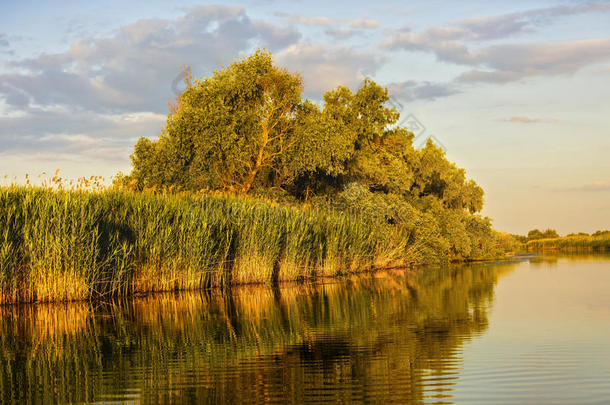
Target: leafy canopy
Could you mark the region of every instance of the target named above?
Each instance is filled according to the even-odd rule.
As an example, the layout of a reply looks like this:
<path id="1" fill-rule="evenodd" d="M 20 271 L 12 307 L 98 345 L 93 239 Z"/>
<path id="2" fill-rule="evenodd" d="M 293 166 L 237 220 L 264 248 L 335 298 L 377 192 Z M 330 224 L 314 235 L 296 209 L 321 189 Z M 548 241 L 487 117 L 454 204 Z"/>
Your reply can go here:
<path id="1" fill-rule="evenodd" d="M 140 138 L 132 155 L 133 171 L 125 180 L 136 184 L 138 189 L 177 186 L 192 190 L 217 190 L 241 193 L 255 193 L 276 190 L 299 199 L 338 197 L 354 184 L 367 193 L 373 193 L 392 204 L 401 201 L 423 210 L 442 209 L 465 211 L 472 213 L 480 211 L 483 204 L 483 191 L 475 182 L 466 178 L 465 171 L 447 160 L 443 151 L 430 140 L 420 151 L 413 148 L 413 134 L 398 125 L 400 114 L 388 105 L 388 91 L 367 78 L 356 92 L 342 86 L 324 93 L 321 104 L 302 98 L 303 86 L 301 76 L 274 65 L 270 52 L 257 52 L 189 85 L 179 97 L 158 140 Z"/>

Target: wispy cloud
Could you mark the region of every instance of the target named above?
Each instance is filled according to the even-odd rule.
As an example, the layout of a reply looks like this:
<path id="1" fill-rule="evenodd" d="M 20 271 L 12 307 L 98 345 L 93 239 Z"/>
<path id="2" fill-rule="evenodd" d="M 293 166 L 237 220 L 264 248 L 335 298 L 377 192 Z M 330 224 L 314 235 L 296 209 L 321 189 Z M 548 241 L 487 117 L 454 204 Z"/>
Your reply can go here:
<path id="1" fill-rule="evenodd" d="M 557 18 L 572 15 L 593 12 L 603 12 L 610 11 L 610 4 L 589 3 L 572 6 L 561 6 L 542 8 L 521 12 L 511 13 L 494 16 L 468 19 L 457 22 L 456 26 L 464 30 L 467 39 L 476 40 L 489 40 L 508 37 L 516 34 L 533 32 L 539 27 L 550 24 Z"/>
<path id="2" fill-rule="evenodd" d="M 358 30 L 357 30 L 350 28 L 333 28 L 326 30 L 325 33 L 336 40 L 343 40 L 351 37 L 358 33 Z"/>
<path id="3" fill-rule="evenodd" d="M 307 96 L 319 97 L 322 92 L 341 84 L 352 88 L 358 86 L 364 77 L 373 75 L 384 62 L 381 56 L 335 44 L 313 44 L 301 42 L 301 34 L 292 28 L 251 18 L 241 7 L 205 6 L 190 9 L 176 19 L 142 19 L 121 27 L 109 36 L 84 38 L 75 41 L 63 52 L 43 54 L 32 58 L 15 59 L 9 62 L 9 71 L 0 74 L 0 101 L 7 113 L 0 117 L 0 154 L 46 156 L 50 153 L 73 152 L 77 160 L 95 153 L 96 148 L 109 156 L 120 151 L 123 161 L 129 154 L 129 149 L 139 136 L 158 136 L 165 121 L 168 100 L 173 99 L 172 82 L 184 65 L 190 65 L 196 75 L 208 72 L 257 47 L 265 47 L 273 51 L 279 64 L 303 73 Z M 289 15 L 295 22 L 330 27 L 330 20 L 325 18 Z M 348 27 L 347 35 L 360 30 Z"/>
<path id="4" fill-rule="evenodd" d="M 0 153 L 15 153 L 31 154 L 40 151 L 50 152 L 69 151 L 78 155 L 97 148 L 123 148 L 124 153 L 120 158 L 125 159 L 129 154 L 128 148 L 141 136 L 154 136 L 159 134 L 167 116 L 163 114 L 144 113 L 130 114 L 102 114 L 84 111 L 67 111 L 63 109 L 40 109 L 36 108 L 20 114 L 0 117 Z"/>
<path id="5" fill-rule="evenodd" d="M 440 59 L 446 59 L 450 61 L 460 61 L 469 51 L 463 44 L 470 41 L 486 41 L 506 38 L 523 33 L 531 33 L 541 26 L 548 24 L 559 17 L 590 12 L 605 12 L 610 11 L 610 4 L 586 4 L 575 6 L 564 6 L 536 9 L 523 12 L 505 14 L 457 21 L 443 26 L 430 27 L 420 32 L 413 32 L 407 27 L 396 31 L 393 36 L 386 44 L 389 48 L 434 51 Z"/>
<path id="6" fill-rule="evenodd" d="M 381 25 L 380 24 L 377 20 L 368 18 L 369 17 L 362 17 L 358 19 L 351 22 L 350 25 L 352 28 L 367 29 L 372 29 L 377 28 Z"/>
<path id="7" fill-rule="evenodd" d="M 610 59 L 610 39 L 590 39 L 586 40 L 565 41 L 550 43 L 499 45 L 484 48 L 470 54 L 470 64 L 485 67 L 485 70 L 475 69 L 460 76 L 457 81 L 472 82 L 481 82 L 504 83 L 519 80 L 530 76 L 553 75 L 573 73 L 589 65 Z"/>
<path id="8" fill-rule="evenodd" d="M 161 19 L 143 19 L 122 27 L 109 37 L 81 39 L 74 42 L 65 52 L 41 55 L 35 58 L 13 61 L 10 65 L 17 69 L 15 73 L 0 74 L 0 95 L 9 106 L 20 109 L 29 106 L 61 105 L 98 112 L 123 112 L 144 111 L 165 112 L 168 99 L 172 96 L 170 87 L 172 81 L 184 65 L 191 65 L 195 73 L 211 71 L 219 65 L 229 63 L 239 54 L 250 49 L 255 45 L 278 51 L 298 41 L 301 35 L 292 29 L 273 25 L 267 22 L 250 18 L 241 7 L 204 6 L 191 9 L 183 16 L 173 20 Z M 158 84 L 167 82 L 167 87 Z"/>
<path id="9" fill-rule="evenodd" d="M 570 191 L 586 191 L 601 192 L 610 191 L 610 180 L 606 181 L 597 181 L 579 186 L 573 187 L 566 190 Z"/>
<path id="10" fill-rule="evenodd" d="M 11 56 L 15 54 L 15 52 L 11 47 L 11 43 L 10 43 L 7 35 L 2 33 L 0 33 L 0 54 L 8 55 L 12 55 Z"/>
<path id="11" fill-rule="evenodd" d="M 317 98 L 325 91 L 340 85 L 344 85 L 352 88 L 359 85 L 365 77 L 373 75 L 383 64 L 383 58 L 373 53 L 359 51 L 339 45 L 302 43 L 302 42 L 290 46 L 277 55 L 277 60 L 280 65 L 287 66 L 291 71 L 300 71 L 304 78 L 306 94 Z"/>
<path id="12" fill-rule="evenodd" d="M 190 9 L 177 19 L 143 19 L 124 26 L 105 37 L 82 38 L 73 42 L 64 52 L 50 53 L 27 59 L 14 59 L 7 64 L 10 70 L 0 74 L 0 103 L 6 114 L 0 115 L 0 155 L 5 156 L 36 156 L 42 159 L 72 155 L 72 160 L 83 161 L 95 157 L 110 161 L 115 159 L 126 160 L 135 140 L 141 136 L 153 137 L 158 135 L 165 121 L 168 101 L 173 99 L 172 81 L 185 65 L 190 65 L 197 76 L 231 62 L 237 56 L 259 46 L 278 52 L 299 41 L 302 36 L 293 29 L 250 18 L 244 9 L 238 7 L 206 6 Z"/>
<path id="13" fill-rule="evenodd" d="M 322 16 L 312 16 L 301 14 L 294 14 L 282 12 L 276 12 L 275 15 L 281 18 L 287 22 L 291 24 L 295 24 L 311 26 L 316 26 L 329 27 L 333 25 L 333 22 L 330 18 Z"/>
<path id="14" fill-rule="evenodd" d="M 546 118 L 534 118 L 526 116 L 520 115 L 512 116 L 508 118 L 501 118 L 496 121 L 515 123 L 529 124 L 544 123 L 557 123 L 561 120 Z"/>
<path id="15" fill-rule="evenodd" d="M 417 100 L 432 100 L 456 94 L 460 92 L 453 84 L 441 83 L 435 83 L 427 81 L 406 81 L 391 83 L 387 86 L 391 96 L 407 102 Z"/>

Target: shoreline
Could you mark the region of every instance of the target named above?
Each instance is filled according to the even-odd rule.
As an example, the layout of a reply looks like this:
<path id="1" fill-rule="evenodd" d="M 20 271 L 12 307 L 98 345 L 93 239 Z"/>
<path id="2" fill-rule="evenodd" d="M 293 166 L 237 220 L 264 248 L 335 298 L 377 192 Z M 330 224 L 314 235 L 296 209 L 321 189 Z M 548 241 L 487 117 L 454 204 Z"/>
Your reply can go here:
<path id="1" fill-rule="evenodd" d="M 248 282 L 231 284 L 223 286 L 218 286 L 184 289 L 153 290 L 132 292 L 122 295 L 93 296 L 88 298 L 60 300 L 1 302 L 0 308 L 27 305 L 45 305 L 83 303 L 106 303 L 118 300 L 130 300 L 171 294 L 194 293 L 220 293 L 221 295 L 230 294 L 233 289 L 262 288 L 277 289 L 295 287 L 307 288 L 325 284 L 332 284 L 344 282 L 351 277 L 364 277 L 369 276 L 373 277 L 378 273 L 401 271 L 405 273 L 420 270 L 429 267 L 461 266 L 489 264 L 500 265 L 507 265 L 519 262 L 519 254 L 505 257 L 492 259 L 465 261 L 453 261 L 446 263 L 426 263 L 403 266 L 399 265 L 373 268 L 357 271 L 346 272 L 330 276 L 323 276 L 289 280 L 277 280 L 271 283 L 259 282 Z"/>

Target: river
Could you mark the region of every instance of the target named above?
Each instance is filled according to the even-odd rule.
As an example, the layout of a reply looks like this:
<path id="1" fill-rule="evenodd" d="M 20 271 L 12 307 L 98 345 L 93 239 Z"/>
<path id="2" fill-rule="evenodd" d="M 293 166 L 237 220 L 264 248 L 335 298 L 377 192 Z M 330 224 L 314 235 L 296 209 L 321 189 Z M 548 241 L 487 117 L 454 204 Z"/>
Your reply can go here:
<path id="1" fill-rule="evenodd" d="M 0 306 L 0 403 L 349 403 L 565 403 L 574 404 L 607 403 L 610 393 L 610 255 L 575 256 L 530 257 L 514 262 L 448 266 L 378 272 L 311 284 L 287 284 L 280 287 L 244 286 L 225 294 L 218 291 L 160 294 L 109 302 Z"/>

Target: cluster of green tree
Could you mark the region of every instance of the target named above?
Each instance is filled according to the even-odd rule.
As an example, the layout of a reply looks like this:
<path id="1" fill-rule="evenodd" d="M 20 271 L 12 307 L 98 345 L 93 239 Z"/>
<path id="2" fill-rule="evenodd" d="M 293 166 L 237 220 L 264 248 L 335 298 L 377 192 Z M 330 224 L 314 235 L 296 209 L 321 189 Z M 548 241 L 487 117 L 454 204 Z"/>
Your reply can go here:
<path id="1" fill-rule="evenodd" d="M 540 231 L 539 229 L 535 229 L 528 232 L 527 239 L 526 238 L 527 241 L 540 239 L 547 239 L 556 238 L 560 237 L 556 230 L 552 229 L 549 228 L 544 231 Z"/>
<path id="2" fill-rule="evenodd" d="M 570 237 L 585 236 L 591 236 L 590 234 L 583 232 L 579 232 L 577 233 L 570 233 L 566 235 L 566 237 Z"/>
<path id="3" fill-rule="evenodd" d="M 597 231 L 590 235 L 586 233 L 573 233 L 563 237 L 533 239 L 526 242 L 526 249 L 530 251 L 556 250 L 570 252 L 579 252 L 583 251 L 590 252 L 605 252 L 610 251 L 610 231 Z"/>
<path id="4" fill-rule="evenodd" d="M 585 232 L 571 233 L 567 235 L 565 236 L 567 237 L 580 236 L 591 236 L 595 237 L 606 236 L 610 236 L 610 230 L 599 230 L 592 233 L 590 234 Z"/>
<path id="5" fill-rule="evenodd" d="M 590 235 L 596 237 L 601 236 L 610 236 L 610 230 L 599 230 Z"/>
<path id="6" fill-rule="evenodd" d="M 402 221 L 425 228 L 424 232 L 439 240 L 439 248 L 448 249 L 454 258 L 480 258 L 490 251 L 495 237 L 489 219 L 476 214 L 483 207 L 483 190 L 473 181 L 466 178 L 465 171 L 446 159 L 444 152 L 431 141 L 418 151 L 413 145 L 414 134 L 398 125 L 400 113 L 388 105 L 389 97 L 386 89 L 367 79 L 355 93 L 343 85 L 325 93 L 321 104 L 302 98 L 303 84 L 300 76 L 274 65 L 271 53 L 259 51 L 200 80 L 187 82 L 188 86 L 171 107 L 167 122 L 158 140 L 140 138 L 132 155 L 133 170 L 130 175 L 119 178 L 119 182 L 140 190 L 176 187 L 193 191 L 214 190 L 232 193 L 273 195 L 286 201 L 298 201 L 316 205 L 321 203 L 338 202 L 351 209 L 376 209 L 391 224 Z"/>

